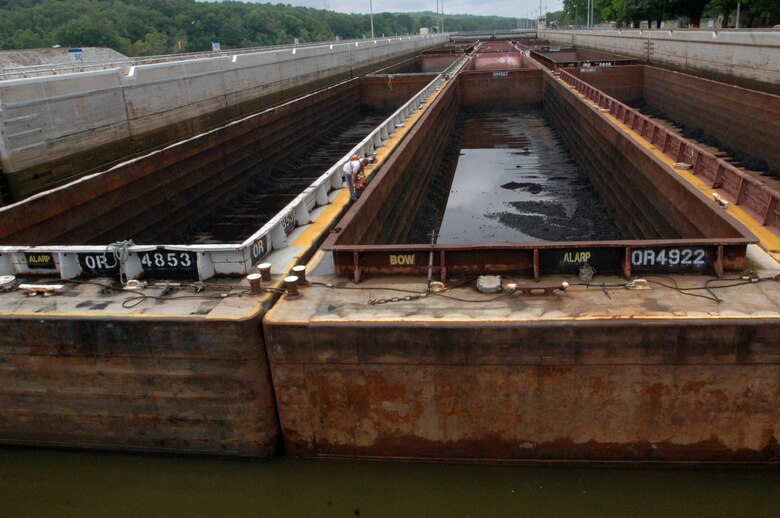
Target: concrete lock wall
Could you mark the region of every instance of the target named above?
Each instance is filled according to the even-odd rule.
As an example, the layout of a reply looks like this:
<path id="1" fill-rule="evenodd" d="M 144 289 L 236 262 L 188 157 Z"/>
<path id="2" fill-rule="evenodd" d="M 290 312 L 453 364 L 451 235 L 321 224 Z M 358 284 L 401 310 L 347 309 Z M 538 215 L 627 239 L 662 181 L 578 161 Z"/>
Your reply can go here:
<path id="1" fill-rule="evenodd" d="M 539 36 L 552 42 L 604 51 L 634 57 L 644 63 L 676 70 L 746 87 L 780 94 L 780 31 L 672 30 L 614 29 L 610 30 L 541 30 Z"/>
<path id="2" fill-rule="evenodd" d="M 0 87 L 0 165 L 8 180 L 12 199 L 16 200 L 70 179 L 85 171 L 196 132 L 222 122 L 350 76 L 364 73 L 383 64 L 448 41 L 446 34 L 372 40 L 195 59 L 172 63 L 158 63 L 131 67 L 127 73 L 117 69 L 2 81 Z"/>

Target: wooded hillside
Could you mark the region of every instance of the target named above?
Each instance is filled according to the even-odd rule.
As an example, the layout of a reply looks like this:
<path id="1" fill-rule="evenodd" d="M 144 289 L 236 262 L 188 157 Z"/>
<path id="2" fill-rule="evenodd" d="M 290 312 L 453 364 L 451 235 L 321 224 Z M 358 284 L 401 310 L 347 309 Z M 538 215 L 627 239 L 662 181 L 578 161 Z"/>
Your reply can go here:
<path id="1" fill-rule="evenodd" d="M 239 2 L 198 2 L 191 0 L 0 0 L 0 49 L 38 48 L 59 45 L 68 47 L 106 46 L 130 56 L 211 50 L 211 41 L 219 41 L 223 49 L 293 43 L 295 37 L 302 43 L 357 38 L 371 35 L 369 15 L 336 13 L 332 11 L 288 6 Z M 418 34 L 420 27 L 432 27 L 438 22 L 435 12 L 417 13 L 374 13 L 374 35 Z M 513 28 L 518 22 L 513 18 L 472 16 L 467 15 L 447 15 L 444 20 L 445 30 L 451 31 Z"/>

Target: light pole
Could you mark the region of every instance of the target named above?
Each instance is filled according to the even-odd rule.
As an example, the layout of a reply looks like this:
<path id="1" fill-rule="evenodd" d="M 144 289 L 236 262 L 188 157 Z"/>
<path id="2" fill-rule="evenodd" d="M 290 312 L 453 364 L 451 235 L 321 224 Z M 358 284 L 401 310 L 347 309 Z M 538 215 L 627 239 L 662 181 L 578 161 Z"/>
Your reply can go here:
<path id="1" fill-rule="evenodd" d="M 370 7 L 370 18 L 371 34 L 371 38 L 374 39 L 374 32 L 373 17 L 373 13 L 372 0 L 369 1 Z"/>
<path id="2" fill-rule="evenodd" d="M 541 30 L 540 29 L 540 25 L 543 14 L 542 9 L 542 0 L 540 0 L 539 7 L 539 16 L 537 20 L 537 31 Z"/>

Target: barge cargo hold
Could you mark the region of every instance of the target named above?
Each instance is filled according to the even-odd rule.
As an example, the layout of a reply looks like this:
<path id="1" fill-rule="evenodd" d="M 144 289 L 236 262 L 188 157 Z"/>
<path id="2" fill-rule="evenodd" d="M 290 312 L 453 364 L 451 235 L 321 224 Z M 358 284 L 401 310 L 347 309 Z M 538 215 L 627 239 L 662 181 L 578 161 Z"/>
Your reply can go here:
<path id="1" fill-rule="evenodd" d="M 654 152 L 638 145 L 628 133 L 586 103 L 554 75 L 538 70 L 507 71 L 507 76 L 488 72 L 465 71 L 445 88 L 422 117 L 414 139 L 407 139 L 394 153 L 361 198 L 347 213 L 338 230 L 325 241 L 324 248 L 333 252 L 336 271 L 359 282 L 363 275 L 409 273 L 426 274 L 431 270 L 445 281 L 450 275 L 495 274 L 529 276 L 537 280 L 544 274 L 577 272 L 583 261 L 566 259 L 588 253 L 588 263 L 601 273 L 622 273 L 627 279 L 633 274 L 667 272 L 714 273 L 721 276 L 725 270 L 739 270 L 744 267 L 746 244 L 757 242 L 747 229 L 674 173 Z M 535 95 L 581 168 L 586 171 L 625 239 L 599 242 L 498 243 L 446 244 L 403 244 L 414 225 L 415 217 L 425 197 L 425 192 L 439 166 L 441 152 L 453 128 L 459 107 L 514 106 L 520 109 Z M 655 260 L 673 252 L 675 261 Z M 402 255 L 404 261 L 392 261 Z"/>
<path id="2" fill-rule="evenodd" d="M 220 52 L 186 57 L 179 55 L 112 65 L 107 68 L 88 63 L 42 71 L 17 70 L 12 79 L 0 81 L 0 104 L 4 112 L 0 122 L 0 165 L 8 184 L 8 197 L 0 202 L 11 203 L 116 163 L 278 104 L 381 68 L 448 41 L 445 35 L 425 35 L 308 45 Z"/>

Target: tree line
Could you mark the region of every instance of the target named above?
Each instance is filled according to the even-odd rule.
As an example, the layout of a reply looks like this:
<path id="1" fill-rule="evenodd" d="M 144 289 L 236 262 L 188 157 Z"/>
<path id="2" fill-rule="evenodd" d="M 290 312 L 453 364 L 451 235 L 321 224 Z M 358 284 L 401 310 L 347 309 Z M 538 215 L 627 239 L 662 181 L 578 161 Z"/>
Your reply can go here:
<path id="1" fill-rule="evenodd" d="M 730 14 L 734 15 L 737 10 L 738 0 L 595 0 L 594 15 L 595 24 L 604 21 L 616 22 L 618 26 L 635 26 L 644 21 L 657 22 L 685 17 L 693 24 L 698 24 L 702 18 L 717 18 L 721 16 L 727 21 Z M 780 22 L 780 0 L 741 0 L 742 27 L 771 26 Z M 588 0 L 563 0 L 563 10 L 548 16 L 548 20 L 556 20 L 563 26 L 585 24 Z"/>
<path id="2" fill-rule="evenodd" d="M 232 1 L 213 3 L 188 0 L 0 0 L 0 49 L 40 48 L 58 45 L 66 47 L 106 46 L 131 56 L 211 50 L 213 41 L 219 41 L 223 48 L 239 48 L 293 43 L 296 37 L 300 43 L 370 37 L 370 15 L 337 13 L 332 11 L 277 4 L 261 4 Z M 373 15 L 374 35 L 379 36 L 419 34 L 420 28 L 436 26 L 440 18 L 433 12 L 411 13 L 385 13 Z M 444 30 L 451 31 L 496 29 L 503 30 L 515 27 L 516 19 L 491 16 L 445 15 Z"/>

